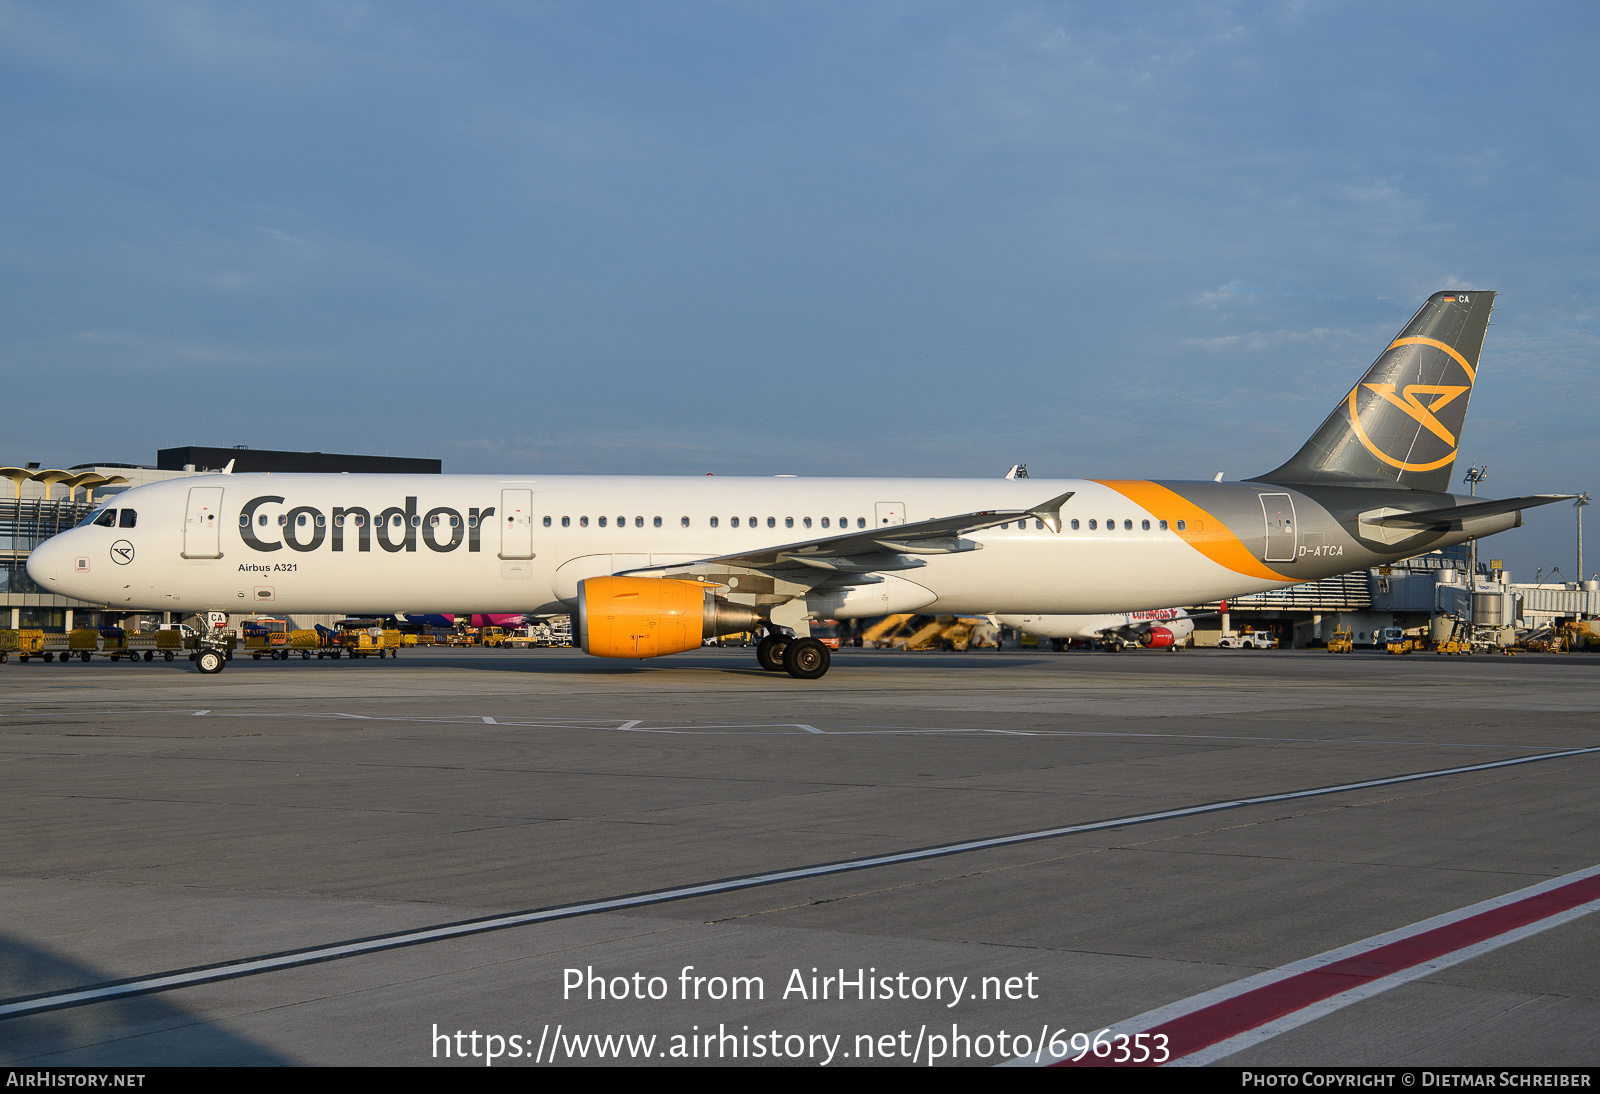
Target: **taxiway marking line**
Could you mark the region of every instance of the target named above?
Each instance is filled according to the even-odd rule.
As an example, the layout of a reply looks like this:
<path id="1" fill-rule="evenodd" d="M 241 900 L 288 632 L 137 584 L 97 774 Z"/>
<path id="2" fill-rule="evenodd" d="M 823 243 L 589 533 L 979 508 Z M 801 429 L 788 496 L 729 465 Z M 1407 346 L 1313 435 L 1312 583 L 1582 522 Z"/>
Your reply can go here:
<path id="1" fill-rule="evenodd" d="M 826 729 L 795 723 L 686 723 L 674 726 L 644 726 L 642 720 L 572 718 L 563 720 L 506 722 L 479 715 L 480 722 L 507 728 L 584 729 L 676 735 L 728 735 L 709 731 L 789 729 L 834 736 L 924 734 L 957 734 L 1056 737 L 1099 737 L 1289 743 L 1372 745 L 1438 748 L 1513 749 L 1517 750 L 1558 749 L 1565 746 L 1543 743 L 1503 744 L 1495 743 L 1413 741 L 1351 737 L 1313 738 L 1258 736 L 1234 734 L 1168 734 L 1113 731 L 1027 730 L 1006 730 L 983 727 L 849 726 Z M 332 712 L 223 711 L 207 709 L 187 713 L 238 717 L 339 718 L 408 724 L 475 725 L 459 717 L 380 716 Z M 102 717 L 140 715 L 171 716 L 181 710 L 92 710 L 87 712 Z M 29 717 L 82 717 L 86 712 L 77 708 L 69 710 L 20 712 Z M 615 721 L 615 726 L 592 724 Z"/>
<path id="2" fill-rule="evenodd" d="M 1171 1058 L 1158 1065 L 1151 1062 L 1118 1064 L 1088 1055 L 1083 1061 L 1053 1060 L 1036 1052 L 1013 1063 L 1057 1066 L 1204 1066 L 1355 1003 L 1600 910 L 1600 866 L 1593 866 L 1270 970 L 1127 1019 L 1103 1031 L 1103 1038 L 1165 1035 Z"/>
<path id="3" fill-rule="evenodd" d="M 1226 801 L 1158 812 L 934 846 L 855 859 L 733 877 L 672 888 L 475 919 L 197 967 L 48 994 L 0 1001 L 0 1019 L 88 1004 L 104 1000 L 229 979 L 396 948 L 602 912 L 613 911 L 815 877 L 848 872 L 1121 827 L 1206 814 L 1250 806 L 1296 800 L 1597 753 L 1600 747 L 1592 747 Z"/>

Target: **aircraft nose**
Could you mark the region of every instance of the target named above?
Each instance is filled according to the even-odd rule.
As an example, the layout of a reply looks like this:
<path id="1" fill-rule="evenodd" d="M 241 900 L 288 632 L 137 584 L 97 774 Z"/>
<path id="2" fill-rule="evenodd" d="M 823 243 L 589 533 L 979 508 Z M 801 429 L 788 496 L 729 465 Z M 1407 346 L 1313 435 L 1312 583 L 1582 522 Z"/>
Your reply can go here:
<path id="1" fill-rule="evenodd" d="M 40 544 L 29 554 L 26 569 L 31 580 L 40 587 L 54 591 L 62 591 L 62 579 L 71 571 L 70 547 L 62 542 L 68 537 L 64 534 L 52 537 Z"/>

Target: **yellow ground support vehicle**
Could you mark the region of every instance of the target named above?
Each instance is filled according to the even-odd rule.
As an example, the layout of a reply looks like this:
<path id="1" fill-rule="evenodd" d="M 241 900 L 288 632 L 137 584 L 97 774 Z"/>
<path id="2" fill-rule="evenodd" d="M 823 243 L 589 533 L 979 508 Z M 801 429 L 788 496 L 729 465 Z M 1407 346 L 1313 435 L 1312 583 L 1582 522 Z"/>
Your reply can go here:
<path id="1" fill-rule="evenodd" d="M 1327 651 L 1331 653 L 1349 653 L 1353 651 L 1353 630 L 1335 630 L 1327 642 Z"/>
<path id="2" fill-rule="evenodd" d="M 242 620 L 241 627 L 243 648 L 257 661 L 265 652 L 273 659 L 287 659 L 289 640 L 287 623 L 283 620 L 269 619 Z"/>
<path id="3" fill-rule="evenodd" d="M 99 630 L 83 628 L 64 633 L 52 633 L 43 635 L 43 657 L 48 662 L 58 657 L 63 664 L 75 657 L 84 662 L 89 662 L 93 653 L 99 650 Z"/>
<path id="4" fill-rule="evenodd" d="M 335 640 L 340 649 L 351 658 L 363 658 L 375 655 L 379 657 L 397 657 L 403 635 L 397 630 L 383 630 L 378 619 L 346 619 L 338 621 L 335 625 L 337 629 Z"/>
<path id="5" fill-rule="evenodd" d="M 508 635 L 505 629 L 493 626 L 481 628 L 479 644 L 486 647 L 499 648 L 504 648 Z"/>
<path id="6" fill-rule="evenodd" d="M 15 654 L 20 662 L 25 663 L 30 657 L 41 656 L 43 652 L 43 631 L 36 629 L 22 629 L 20 630 L 0 630 L 0 664 L 5 663 L 11 655 Z"/>

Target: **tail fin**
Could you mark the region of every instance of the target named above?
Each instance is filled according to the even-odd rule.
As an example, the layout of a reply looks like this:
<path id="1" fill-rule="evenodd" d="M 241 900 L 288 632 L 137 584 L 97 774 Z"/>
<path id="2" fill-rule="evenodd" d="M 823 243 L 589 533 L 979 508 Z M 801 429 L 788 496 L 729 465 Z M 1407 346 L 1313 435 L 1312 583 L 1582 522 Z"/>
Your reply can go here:
<path id="1" fill-rule="evenodd" d="M 1291 461 L 1257 479 L 1273 483 L 1401 487 L 1424 491 L 1447 492 L 1495 293 L 1494 292 L 1435 292 Z"/>

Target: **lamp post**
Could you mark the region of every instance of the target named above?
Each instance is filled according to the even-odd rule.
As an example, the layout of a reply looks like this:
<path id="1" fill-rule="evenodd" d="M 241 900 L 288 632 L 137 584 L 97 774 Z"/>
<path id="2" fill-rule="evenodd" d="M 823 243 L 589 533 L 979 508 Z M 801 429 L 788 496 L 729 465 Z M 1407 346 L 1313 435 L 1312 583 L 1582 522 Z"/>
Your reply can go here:
<path id="1" fill-rule="evenodd" d="M 1477 575 L 1477 542 L 1475 538 L 1470 542 L 1469 553 L 1468 602 L 1468 615 L 1469 627 L 1475 628 L 1476 622 L 1475 604 Z M 1463 482 L 1469 485 L 1470 496 L 1475 497 L 1476 486 L 1486 478 L 1487 466 L 1472 465 L 1464 476 Z"/>
<path id="2" fill-rule="evenodd" d="M 1576 512 L 1577 528 L 1576 559 L 1577 563 L 1576 578 L 1580 589 L 1584 580 L 1582 573 L 1584 567 L 1583 556 L 1582 508 L 1591 503 L 1590 495 L 1585 492 L 1578 495 L 1573 503 Z"/>

